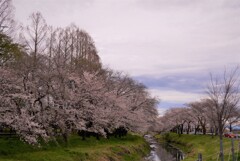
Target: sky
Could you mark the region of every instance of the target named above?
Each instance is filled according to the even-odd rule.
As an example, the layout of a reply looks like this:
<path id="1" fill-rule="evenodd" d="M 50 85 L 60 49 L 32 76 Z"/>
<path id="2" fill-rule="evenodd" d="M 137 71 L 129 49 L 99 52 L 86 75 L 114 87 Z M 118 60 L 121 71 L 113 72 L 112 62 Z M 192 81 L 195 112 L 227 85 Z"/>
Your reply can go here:
<path id="1" fill-rule="evenodd" d="M 57 27 L 64 27 L 73 23 L 85 30 L 92 36 L 95 41 L 102 63 L 106 66 L 118 71 L 123 71 L 138 81 L 146 85 L 152 95 L 157 97 L 161 100 L 158 108 L 161 115 L 167 109 L 173 107 L 180 107 L 189 102 L 199 100 L 205 96 L 206 87 L 209 81 L 209 73 L 219 74 L 226 68 L 232 68 L 240 63 L 240 0 L 12 0 L 15 7 L 15 16 L 17 20 L 24 24 L 28 24 L 29 16 L 32 12 L 40 11 L 46 20 L 48 24 Z"/>

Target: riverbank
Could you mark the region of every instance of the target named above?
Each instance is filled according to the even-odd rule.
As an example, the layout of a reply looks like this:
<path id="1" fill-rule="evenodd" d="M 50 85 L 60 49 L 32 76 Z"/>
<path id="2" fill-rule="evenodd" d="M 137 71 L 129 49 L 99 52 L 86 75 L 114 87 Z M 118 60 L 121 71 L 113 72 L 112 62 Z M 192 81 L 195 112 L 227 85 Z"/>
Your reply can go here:
<path id="1" fill-rule="evenodd" d="M 136 135 L 132 135 L 130 134 L 122 138 L 116 138 L 112 137 L 108 139 L 101 138 L 100 140 L 96 140 L 94 137 L 88 138 L 84 141 L 78 136 L 71 136 L 69 140 L 68 147 L 59 141 L 59 146 L 54 143 L 45 144 L 40 148 L 33 147 L 18 140 L 18 138 L 8 138 L 6 137 L 0 138 L 0 161 L 55 161 L 117 161 L 139 161 L 150 152 L 149 146 L 146 142 L 143 137 Z"/>
<path id="2" fill-rule="evenodd" d="M 198 153 L 202 153 L 204 161 L 216 161 L 218 157 L 219 147 L 219 140 L 218 136 L 214 136 L 213 138 L 209 135 L 192 135 L 182 134 L 179 138 L 179 135 L 174 133 L 168 133 L 170 134 L 161 135 L 157 135 L 156 138 L 157 138 L 159 142 L 168 142 L 182 150 L 185 154 L 185 158 L 184 161 L 188 161 L 197 160 L 197 157 Z M 224 138 L 224 151 L 225 157 L 227 160 L 231 151 L 231 139 L 228 138 Z M 237 157 L 238 142 L 236 139 L 235 142 L 235 153 Z M 239 157 L 240 155 L 240 154 L 238 154 Z"/>

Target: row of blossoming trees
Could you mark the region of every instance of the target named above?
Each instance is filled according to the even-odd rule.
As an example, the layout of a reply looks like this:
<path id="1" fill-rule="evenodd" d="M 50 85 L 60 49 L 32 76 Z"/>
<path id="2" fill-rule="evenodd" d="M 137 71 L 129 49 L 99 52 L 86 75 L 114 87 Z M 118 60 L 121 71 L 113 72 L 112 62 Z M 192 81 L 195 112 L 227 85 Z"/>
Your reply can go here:
<path id="1" fill-rule="evenodd" d="M 199 101 L 192 102 L 186 104 L 186 107 L 180 108 L 173 108 L 168 110 L 164 116 L 160 118 L 162 123 L 161 130 L 164 131 L 172 131 L 182 134 L 184 129 L 188 135 L 192 129 L 195 133 L 201 129 L 201 130 L 204 135 L 208 132 L 219 136 L 220 140 L 220 157 L 222 161 L 223 161 L 223 135 L 226 128 L 229 128 L 232 132 L 232 125 L 239 126 L 240 124 L 240 72 L 238 67 L 231 70 L 224 70 L 223 75 L 217 76 L 210 75 L 210 82 L 208 85 L 205 98 L 204 98 Z"/>
<path id="2" fill-rule="evenodd" d="M 188 133 L 193 130 L 195 133 L 200 130 L 204 135 L 208 132 L 214 133 L 217 135 L 222 135 L 225 129 L 228 128 L 232 132 L 232 125 L 239 124 L 240 118 L 240 79 L 240 75 L 239 68 L 237 67 L 229 71 L 225 70 L 223 75 L 213 76 L 211 73 L 210 78 L 210 82 L 207 87 L 206 92 L 206 96 L 200 100 L 188 103 L 185 104 L 185 107 L 172 108 L 166 111 L 165 115 L 159 119 L 163 122 L 160 130 L 167 131 L 171 130 L 182 134 L 184 130 L 187 134 Z"/>
<path id="3" fill-rule="evenodd" d="M 157 112 L 156 108 L 157 100 L 151 97 L 147 91 L 145 86 L 135 81 L 123 73 L 113 71 L 102 67 L 94 42 L 87 32 L 80 29 L 74 25 L 64 28 L 57 28 L 49 27 L 40 13 L 35 13 L 30 16 L 30 25 L 21 28 L 19 43 L 15 43 L 7 31 L 8 28 L 2 28 L 0 38 L 0 128 L 7 127 L 13 130 L 25 141 L 31 144 L 36 144 L 40 140 L 56 140 L 56 137 L 60 135 L 67 142 L 69 134 L 80 132 L 90 132 L 102 136 L 106 136 L 112 133 L 119 127 L 135 132 L 141 133 L 145 132 L 156 124 Z M 2 4 L 10 6 L 12 0 L 0 0 Z"/>

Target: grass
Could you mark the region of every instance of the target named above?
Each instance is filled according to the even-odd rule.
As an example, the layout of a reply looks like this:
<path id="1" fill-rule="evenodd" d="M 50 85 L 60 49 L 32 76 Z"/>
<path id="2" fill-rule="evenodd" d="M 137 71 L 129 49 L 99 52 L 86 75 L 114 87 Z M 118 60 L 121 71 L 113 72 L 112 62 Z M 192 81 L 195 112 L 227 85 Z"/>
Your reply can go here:
<path id="1" fill-rule="evenodd" d="M 182 134 L 179 138 L 179 135 L 174 133 L 170 133 L 168 134 L 162 135 L 158 135 L 156 136 L 160 142 L 165 141 L 166 141 L 182 150 L 185 154 L 186 155 L 184 161 L 193 161 L 197 160 L 197 157 L 198 153 L 202 153 L 203 157 L 203 161 L 216 161 L 218 157 L 219 147 L 219 137 L 217 136 L 211 137 L 213 136 L 207 135 L 192 135 Z M 232 157 L 231 155 L 229 156 L 229 155 L 231 151 L 231 139 L 227 138 L 224 138 L 223 143 L 224 141 L 224 148 L 225 160 L 228 160 L 228 157 L 230 157 L 230 161 Z M 235 140 L 235 156 L 237 156 L 238 144 L 239 140 Z"/>
<path id="2" fill-rule="evenodd" d="M 149 153 L 149 146 L 141 136 L 128 134 L 125 138 L 117 138 L 111 137 L 110 139 L 106 139 L 102 138 L 99 141 L 92 137 L 84 141 L 80 137 L 75 135 L 70 137 L 69 142 L 67 146 L 60 142 L 58 145 L 52 142 L 42 145 L 40 148 L 29 145 L 21 141 L 17 138 L 9 138 L 5 137 L 0 139 L 0 161 L 86 161 L 139 161 L 144 156 Z"/>

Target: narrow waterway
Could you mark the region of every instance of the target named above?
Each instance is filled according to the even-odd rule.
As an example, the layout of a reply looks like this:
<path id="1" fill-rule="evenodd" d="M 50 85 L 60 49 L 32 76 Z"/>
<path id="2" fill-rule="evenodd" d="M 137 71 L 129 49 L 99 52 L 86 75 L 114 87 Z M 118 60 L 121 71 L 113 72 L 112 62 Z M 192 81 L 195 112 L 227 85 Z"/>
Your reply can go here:
<path id="1" fill-rule="evenodd" d="M 147 161 L 180 161 L 184 159 L 184 154 L 179 150 L 175 148 L 168 144 L 166 144 L 158 143 L 155 138 L 150 135 L 145 135 L 144 137 L 149 144 L 150 144 L 151 150 L 150 154 L 144 159 Z"/>

